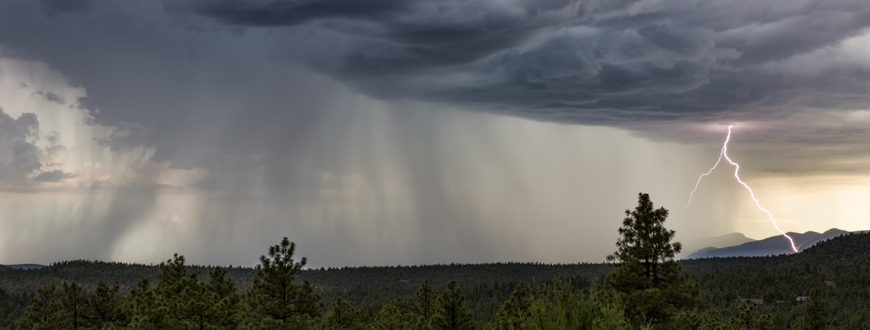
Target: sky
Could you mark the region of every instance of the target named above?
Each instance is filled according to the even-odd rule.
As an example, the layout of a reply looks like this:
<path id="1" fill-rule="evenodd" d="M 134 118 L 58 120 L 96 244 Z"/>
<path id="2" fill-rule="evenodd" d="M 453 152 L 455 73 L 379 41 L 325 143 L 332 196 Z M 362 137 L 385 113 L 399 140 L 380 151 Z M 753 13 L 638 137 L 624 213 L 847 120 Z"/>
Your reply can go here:
<path id="1" fill-rule="evenodd" d="M 690 206 L 685 206 L 699 176 L 714 165 L 730 125 L 734 126 L 727 154 L 741 165 L 740 174 L 784 231 L 870 230 L 870 70 L 870 9 L 863 0 L 643 0 L 637 1 L 471 0 L 3 0 L 0 11 L 0 263 L 47 263 L 73 259 L 157 263 L 179 252 L 192 264 L 252 265 L 284 236 L 298 244 L 298 255 L 307 257 L 311 267 L 496 262 L 598 263 L 614 250 L 624 212 L 636 205 L 638 192 L 649 193 L 655 205 L 671 210 L 665 226 L 675 230 L 687 253 L 703 247 L 704 238 L 736 232 L 758 239 L 779 234 L 735 179 L 733 167 L 721 165 L 700 183 Z"/>

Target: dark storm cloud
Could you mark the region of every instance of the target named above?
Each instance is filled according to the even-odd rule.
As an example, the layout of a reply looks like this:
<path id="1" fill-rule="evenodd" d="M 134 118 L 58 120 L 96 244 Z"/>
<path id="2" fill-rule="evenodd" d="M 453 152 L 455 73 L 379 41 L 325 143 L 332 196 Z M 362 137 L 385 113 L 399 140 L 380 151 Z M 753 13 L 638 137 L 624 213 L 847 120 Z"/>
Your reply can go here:
<path id="1" fill-rule="evenodd" d="M 191 10 L 206 15 L 214 17 L 228 24 L 252 26 L 291 26 L 314 20 L 334 18 L 356 18 L 371 19 L 386 18 L 389 14 L 401 11 L 410 2 L 398 0 L 377 0 L 365 1 L 343 0 L 311 1 L 307 0 L 289 1 L 282 0 L 272 1 L 237 1 L 229 0 L 207 1 L 170 1 L 163 2 L 166 7 L 176 10 Z"/>
<path id="2" fill-rule="evenodd" d="M 334 63 L 322 63 L 321 68 L 336 76 L 352 78 L 401 74 L 420 74 L 446 67 L 461 66 L 478 61 L 499 51 L 517 46 L 541 30 L 593 11 L 600 13 L 622 6 L 624 2 L 613 1 L 606 4 L 559 1 L 541 1 L 522 4 L 494 1 L 349 1 L 342 0 L 314 1 L 225 1 L 191 1 L 183 3 L 167 2 L 167 8 L 188 10 L 213 19 L 219 22 L 236 26 L 265 27 L 290 27 L 312 22 L 320 28 L 341 33 L 352 46 L 344 55 L 339 66 Z"/>
<path id="3" fill-rule="evenodd" d="M 38 0 L 47 15 L 52 16 L 57 14 L 70 13 L 85 12 L 91 8 L 91 0 Z"/>
<path id="4" fill-rule="evenodd" d="M 762 119 L 787 107 L 863 109 L 870 103 L 869 97 L 854 92 L 869 90 L 866 64 L 836 63 L 828 70 L 807 77 L 765 67 L 828 46 L 863 32 L 870 22 L 866 7 L 856 2 L 835 8 L 836 13 L 820 13 L 809 9 L 795 18 L 808 27 L 816 25 L 806 21 L 836 20 L 820 30 L 805 30 L 791 25 L 784 27 L 777 21 L 753 21 L 722 31 L 714 30 L 721 23 L 712 20 L 686 21 L 686 17 L 703 16 L 707 6 L 693 7 L 691 11 L 668 13 L 665 8 L 652 14 L 570 22 L 546 34 L 541 42 L 526 49 L 503 51 L 462 74 L 446 74 L 445 78 L 420 79 L 413 89 L 397 91 L 429 99 L 478 104 L 506 110 L 518 115 L 559 122 L 598 123 L 645 120 L 687 120 L 694 121 Z M 370 87 L 379 85 L 366 82 L 362 87 L 389 95 L 397 92 L 393 89 Z M 824 98 L 804 98 L 805 92 L 817 93 L 826 90 Z M 817 64 L 824 65 L 831 62 L 829 58 L 819 57 Z M 465 78 L 466 84 L 453 83 Z M 430 86 L 444 86 L 436 90 Z"/>
<path id="5" fill-rule="evenodd" d="M 832 60 L 821 54 L 814 60 L 821 69 L 808 76 L 777 65 L 836 45 L 848 38 L 865 33 L 870 21 L 870 8 L 855 0 L 789 2 L 785 1 L 604 1 L 355 1 L 193 1 L 135 2 L 123 7 L 111 2 L 94 2 L 90 11 L 96 15 L 75 24 L 32 14 L 27 3 L 15 2 L 7 6 L 6 33 L 0 32 L 0 40 L 15 54 L 47 62 L 88 88 L 87 108 L 104 110 L 93 118 L 110 126 L 141 125 L 148 133 L 117 136 L 125 144 L 169 145 L 158 149 L 158 159 L 166 159 L 175 134 L 161 134 L 152 130 L 185 132 L 184 122 L 206 115 L 228 121 L 227 112 L 206 110 L 194 104 L 204 90 L 237 94 L 243 86 L 265 86 L 240 92 L 257 104 L 258 114 L 246 119 L 267 127 L 279 121 L 268 119 L 288 115 L 273 85 L 292 78 L 274 75 L 275 66 L 300 64 L 336 78 L 369 96 L 442 102 L 545 121 L 615 125 L 641 121 L 689 121 L 766 120 L 792 110 L 814 108 L 861 109 L 870 103 L 870 72 L 864 63 Z"/>
<path id="6" fill-rule="evenodd" d="M 0 55 L 45 63 L 88 92 L 86 98 L 61 100 L 88 110 L 87 123 L 115 129 L 96 142 L 117 152 L 153 146 L 153 162 L 170 162 L 173 169 L 207 168 L 209 177 L 187 187 L 204 194 L 194 238 L 182 239 L 194 247 L 210 242 L 277 241 L 284 232 L 334 264 L 365 263 L 386 254 L 376 262 L 414 262 L 485 261 L 517 251 L 511 258 L 531 258 L 511 235 L 486 220 L 515 217 L 511 211 L 539 210 L 535 204 L 545 199 L 520 198 L 526 185 L 516 178 L 539 167 L 512 168 L 526 157 L 505 157 L 485 129 L 467 128 L 464 135 L 452 135 L 458 116 L 434 114 L 448 105 L 545 121 L 618 126 L 655 138 L 697 142 L 700 134 L 685 133 L 685 123 L 764 121 L 782 124 L 768 134 L 755 134 L 756 149 L 744 152 L 768 160 L 756 168 L 786 172 L 799 166 L 808 170 L 806 146 L 844 145 L 825 154 L 837 158 L 866 156 L 867 124 L 854 124 L 843 130 L 842 110 L 870 108 L 870 72 L 867 62 L 838 60 L 825 49 L 835 49 L 845 40 L 865 33 L 870 21 L 865 1 L 836 0 L 782 1 L 349 1 L 35 1 L 9 0 L 0 5 Z M 100 226 L 69 239 L 89 257 L 110 258 L 107 248 L 147 222 L 159 206 L 161 172 L 146 168 L 133 171 L 137 181 L 104 191 L 96 188 L 80 212 Z M 64 173 L 41 171 L 31 143 L 23 143 L 16 152 L 12 141 L 27 141 L 22 129 L 29 122 L 0 116 L 3 181 L 38 172 L 36 180 L 60 179 Z M 262 252 L 246 243 L 204 249 L 191 252 L 214 262 L 253 260 Z M 353 93 L 384 99 L 397 107 L 381 117 L 363 111 L 385 106 Z M 405 111 L 403 99 L 437 103 L 423 110 Z M 365 201 L 350 200 L 340 192 L 358 188 Z M 588 188 L 618 185 L 609 177 Z M 612 142 L 585 138 L 604 149 Z M 833 124 L 823 129 L 807 127 L 828 120 Z M 616 232 L 602 224 L 595 233 Z M 106 211 L 95 205 L 109 198 Z M 828 163 L 825 169 L 848 170 Z M 785 166 L 770 155 L 789 160 Z M 528 150 L 546 147 L 529 143 Z"/>
<path id="7" fill-rule="evenodd" d="M 868 89 L 866 68 L 856 71 L 843 67 L 811 77 L 798 77 L 789 72 L 763 70 L 764 66 L 830 46 L 865 32 L 870 23 L 870 9 L 860 0 L 790 2 L 786 1 L 629 1 L 615 2 L 579 1 L 575 2 L 423 1 L 377 1 L 359 11 L 360 1 L 189 1 L 181 7 L 228 25 L 259 27 L 286 27 L 306 24 L 337 32 L 333 37 L 338 43 L 351 45 L 308 54 L 308 64 L 376 96 L 419 99 L 473 105 L 500 112 L 558 122 L 599 123 L 644 120 L 678 120 L 707 121 L 731 117 L 735 119 L 762 118 L 785 107 L 861 109 L 870 103 L 870 99 L 842 91 Z M 838 88 L 821 98 L 802 99 L 800 93 L 830 88 L 829 81 L 840 81 Z"/>

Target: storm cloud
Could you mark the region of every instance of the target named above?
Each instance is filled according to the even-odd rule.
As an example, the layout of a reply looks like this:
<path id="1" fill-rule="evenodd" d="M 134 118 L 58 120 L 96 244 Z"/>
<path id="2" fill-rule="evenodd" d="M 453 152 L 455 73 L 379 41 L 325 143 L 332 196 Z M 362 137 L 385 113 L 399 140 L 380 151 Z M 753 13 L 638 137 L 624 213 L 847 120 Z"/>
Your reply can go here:
<path id="1" fill-rule="evenodd" d="M 7 4 L 3 40 L 9 54 L 46 61 L 90 89 L 85 105 L 105 109 L 96 119 L 116 126 L 124 122 L 170 130 L 184 122 L 183 118 L 202 118 L 199 108 L 190 104 L 201 90 L 238 90 L 241 85 L 266 84 L 243 93 L 256 100 L 261 126 L 285 112 L 274 105 L 287 103 L 267 90 L 289 78 L 278 74 L 282 66 L 307 68 L 330 76 L 374 98 L 421 100 L 552 122 L 628 127 L 625 123 L 653 121 L 712 122 L 768 120 L 816 109 L 850 111 L 867 109 L 870 74 L 866 60 L 843 51 L 843 41 L 862 37 L 870 23 L 870 10 L 860 1 L 607 1 L 342 1 L 189 1 L 142 2 L 122 6 L 108 2 L 87 2 L 88 15 L 46 16 L 24 1 Z M 137 81 L 118 81 L 137 75 Z"/>
<path id="2" fill-rule="evenodd" d="M 729 117 L 742 119 L 759 118 L 790 108 L 865 109 L 868 74 L 866 64 L 817 56 L 812 59 L 826 69 L 808 77 L 778 66 L 790 60 L 827 47 L 836 47 L 846 39 L 864 34 L 870 23 L 870 9 L 861 1 L 654 1 L 554 1 L 534 2 L 512 1 L 376 1 L 364 4 L 356 1 L 195 1 L 185 4 L 189 11 L 227 25 L 241 27 L 297 27 L 318 33 L 334 33 L 334 47 L 302 53 L 307 65 L 344 80 L 371 95 L 476 105 L 495 111 L 550 121 L 583 123 L 634 120 L 679 120 L 708 121 Z M 824 93 L 824 97 L 807 97 L 806 90 Z"/>
<path id="3" fill-rule="evenodd" d="M 744 163 L 750 177 L 867 175 L 870 132 L 870 8 L 860 0 L 682 1 L 518 1 L 184 0 L 180 1 L 14 0 L 0 3 L 0 62 L 7 114 L 0 114 L 0 181 L 32 187 L 8 212 L 39 218 L 45 229 L 30 239 L 43 239 L 61 228 L 68 236 L 58 244 L 94 259 L 162 260 L 175 251 L 216 264 L 255 259 L 262 249 L 243 242 L 279 239 L 275 232 L 288 232 L 309 257 L 330 264 L 508 261 L 512 260 L 595 261 L 610 252 L 615 222 L 639 190 L 661 195 L 668 204 L 683 204 L 684 191 L 719 150 L 726 125 L 736 124 L 733 156 Z M 745 212 L 735 206 L 740 187 L 729 187 L 698 201 L 718 215 L 691 210 L 675 215 L 675 226 L 694 235 L 713 235 L 736 229 L 729 220 Z M 52 208 L 31 212 L 40 194 L 68 196 Z M 20 258 L 46 260 L 59 257 L 48 248 Z M 585 232 L 583 249 L 573 245 L 573 232 Z M 212 252 L 205 242 L 225 242 Z M 23 219 L 9 228 L 28 228 Z M 168 243 L 142 248 L 159 239 Z M 707 227 L 690 226 L 701 218 Z"/>
<path id="4" fill-rule="evenodd" d="M 32 143 L 38 138 L 39 124 L 36 116 L 32 113 L 23 114 L 19 118 L 14 119 L 0 109 L 0 159 L 4 160 L 0 164 L 0 181 L 16 184 L 22 184 L 29 181 L 31 173 L 40 169 L 40 150 Z"/>

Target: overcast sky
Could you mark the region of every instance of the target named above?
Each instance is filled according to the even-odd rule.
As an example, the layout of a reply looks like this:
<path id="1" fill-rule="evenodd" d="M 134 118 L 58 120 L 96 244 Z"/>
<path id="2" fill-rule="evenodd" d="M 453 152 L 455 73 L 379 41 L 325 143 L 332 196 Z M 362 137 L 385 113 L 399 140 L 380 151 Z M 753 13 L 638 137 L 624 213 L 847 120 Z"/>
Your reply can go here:
<path id="1" fill-rule="evenodd" d="M 700 184 L 691 205 L 683 209 L 699 175 L 714 165 L 730 124 L 734 127 L 728 155 L 741 165 L 741 175 L 785 231 L 870 230 L 870 65 L 870 9 L 865 0 L 586 1 L 430 0 L 3 0 L 0 9 L 0 263 L 48 263 L 73 258 L 152 263 L 178 252 L 194 264 L 249 265 L 286 235 L 313 266 L 378 265 L 520 261 L 599 262 L 612 252 L 624 210 L 635 206 L 638 192 L 650 193 L 654 203 L 671 211 L 667 224 L 693 250 L 703 238 L 737 231 L 757 239 L 779 234 L 733 177 L 733 167 L 722 165 Z"/>

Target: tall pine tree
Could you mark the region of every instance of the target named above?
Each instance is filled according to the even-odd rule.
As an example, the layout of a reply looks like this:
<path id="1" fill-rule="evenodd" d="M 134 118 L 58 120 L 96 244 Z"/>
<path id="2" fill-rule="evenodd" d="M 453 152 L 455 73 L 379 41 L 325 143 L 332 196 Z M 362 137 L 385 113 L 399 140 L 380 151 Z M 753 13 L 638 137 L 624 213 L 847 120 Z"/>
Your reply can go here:
<path id="1" fill-rule="evenodd" d="M 362 323 L 360 314 L 353 305 L 339 297 L 332 303 L 332 309 L 326 314 L 324 325 L 326 330 L 360 330 L 365 328 Z"/>
<path id="2" fill-rule="evenodd" d="M 117 284 L 110 286 L 104 281 L 100 280 L 97 285 L 93 293 L 88 300 L 84 316 L 87 326 L 98 329 L 105 327 L 118 326 L 116 327 L 126 326 L 128 322 L 128 316 L 123 308 L 124 302 L 123 296 L 119 295 L 120 286 Z"/>
<path id="3" fill-rule="evenodd" d="M 403 312 L 399 302 L 395 299 L 391 299 L 388 303 L 383 306 L 375 319 L 373 330 L 402 330 L 411 329 L 403 314 Z M 418 328 L 413 330 L 419 330 Z"/>
<path id="4" fill-rule="evenodd" d="M 437 310 L 434 316 L 432 324 L 432 328 L 439 330 L 468 330 L 475 329 L 475 323 L 470 312 L 465 303 L 465 297 L 460 288 L 458 288 L 455 281 L 451 281 L 438 299 L 437 304 Z"/>
<path id="5" fill-rule="evenodd" d="M 83 329 L 86 325 L 85 316 L 88 296 L 82 287 L 75 283 L 63 283 L 62 287 L 63 289 L 61 300 L 66 327 L 75 330 Z"/>
<path id="6" fill-rule="evenodd" d="M 260 328 L 276 328 L 281 329 L 291 327 L 299 328 L 308 323 L 310 319 L 319 317 L 322 309 L 319 295 L 313 292 L 313 289 L 307 281 L 300 285 L 295 283 L 295 276 L 305 265 L 308 261 L 304 257 L 298 262 L 293 259 L 295 252 L 296 245 L 284 237 L 280 244 L 269 247 L 268 256 L 260 256 L 261 265 L 256 266 L 252 286 L 249 291 L 248 302 L 253 318 L 249 320 L 249 326 Z"/>
<path id="7" fill-rule="evenodd" d="M 681 243 L 672 241 L 676 231 L 666 229 L 663 225 L 669 212 L 664 208 L 655 209 L 648 194 L 640 193 L 638 197 L 638 204 L 634 210 L 626 210 L 622 226 L 619 230 L 621 237 L 617 241 L 617 250 L 614 254 L 607 256 L 607 260 L 618 265 L 615 271 L 606 277 L 606 286 L 624 296 L 626 315 L 635 326 L 647 324 L 661 325 L 670 323 L 677 311 L 694 308 L 700 304 L 698 285 L 687 277 L 674 259 L 681 250 Z"/>
<path id="8" fill-rule="evenodd" d="M 418 317 L 416 328 L 422 329 L 424 328 L 428 328 L 435 312 L 435 299 L 432 288 L 428 279 L 425 278 L 415 296 L 415 299 L 411 306 L 412 312 L 416 314 Z"/>
<path id="9" fill-rule="evenodd" d="M 63 307 L 59 299 L 56 298 L 57 293 L 56 286 L 53 284 L 38 290 L 33 298 L 30 307 L 19 322 L 19 327 L 23 329 L 59 329 L 64 326 Z"/>

